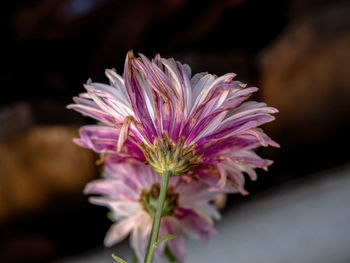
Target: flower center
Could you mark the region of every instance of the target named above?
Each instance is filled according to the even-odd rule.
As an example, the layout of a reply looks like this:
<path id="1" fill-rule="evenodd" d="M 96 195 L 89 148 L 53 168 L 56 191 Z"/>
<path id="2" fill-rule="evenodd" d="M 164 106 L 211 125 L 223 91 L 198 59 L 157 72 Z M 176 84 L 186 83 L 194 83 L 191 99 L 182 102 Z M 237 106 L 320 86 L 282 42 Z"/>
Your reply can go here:
<path id="1" fill-rule="evenodd" d="M 141 143 L 140 145 L 144 153 L 147 160 L 147 164 L 155 171 L 159 174 L 161 174 L 165 171 L 171 171 L 173 175 L 178 176 L 183 175 L 191 171 L 195 166 L 199 164 L 200 154 L 195 154 L 194 147 L 195 149 L 195 145 L 189 146 L 184 146 L 185 138 L 180 138 L 175 145 L 168 137 L 165 132 L 162 137 L 156 139 L 153 145 L 149 144 Z"/>
<path id="2" fill-rule="evenodd" d="M 160 185 L 158 184 L 153 184 L 150 190 L 142 189 L 139 201 L 146 212 L 152 216 L 154 216 L 156 211 L 159 196 L 160 192 Z M 179 194 L 175 192 L 173 187 L 171 186 L 167 188 L 166 198 L 164 204 L 162 215 L 163 217 L 165 216 L 169 216 L 173 215 L 178 205 Z"/>

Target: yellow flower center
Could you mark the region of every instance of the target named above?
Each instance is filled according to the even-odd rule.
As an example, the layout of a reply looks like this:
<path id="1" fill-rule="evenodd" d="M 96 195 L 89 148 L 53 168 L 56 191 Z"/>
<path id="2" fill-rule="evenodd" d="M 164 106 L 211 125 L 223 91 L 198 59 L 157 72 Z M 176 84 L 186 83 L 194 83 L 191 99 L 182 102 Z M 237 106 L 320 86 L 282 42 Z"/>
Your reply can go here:
<path id="1" fill-rule="evenodd" d="M 154 216 L 156 211 L 159 196 L 160 192 L 160 185 L 158 184 L 153 184 L 150 190 L 142 189 L 139 201 L 146 212 L 152 216 Z M 170 186 L 167 190 L 166 197 L 164 204 L 162 215 L 162 217 L 167 216 L 172 216 L 178 206 L 179 200 L 178 202 L 179 196 L 179 194 L 175 192 L 174 188 Z"/>
<path id="2" fill-rule="evenodd" d="M 141 143 L 140 145 L 146 157 L 147 163 L 151 168 L 159 174 L 161 174 L 166 171 L 171 171 L 173 176 L 180 176 L 186 174 L 192 170 L 195 166 L 199 164 L 200 154 L 195 154 L 194 147 L 195 149 L 195 145 L 184 147 L 185 138 L 180 138 L 175 145 L 168 137 L 167 134 L 164 133 L 162 137 L 156 139 L 153 145 L 149 144 Z"/>

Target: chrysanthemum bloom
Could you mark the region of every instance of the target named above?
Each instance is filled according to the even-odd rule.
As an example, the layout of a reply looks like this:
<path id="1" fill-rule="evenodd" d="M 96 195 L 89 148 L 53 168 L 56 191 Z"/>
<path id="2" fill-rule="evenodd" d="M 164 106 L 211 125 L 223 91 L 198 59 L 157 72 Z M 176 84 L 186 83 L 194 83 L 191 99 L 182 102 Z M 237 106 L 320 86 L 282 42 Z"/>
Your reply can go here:
<path id="1" fill-rule="evenodd" d="M 106 163 L 105 179 L 96 180 L 88 184 L 85 189 L 85 194 L 96 194 L 101 196 L 90 197 L 90 201 L 95 204 L 106 206 L 111 210 L 113 219 L 118 221 L 112 225 L 105 238 L 105 245 L 110 246 L 119 242 L 131 234 L 131 245 L 135 252 L 140 262 L 143 262 L 152 225 L 153 216 L 155 211 L 159 194 L 161 178 L 149 167 L 144 164 L 131 163 L 117 164 Z M 170 177 L 170 179 L 164 206 L 160 231 L 160 238 L 169 234 L 179 234 L 179 236 L 167 242 L 168 249 L 182 262 L 184 261 L 185 248 L 184 239 L 185 234 L 191 237 L 200 238 L 205 241 L 216 231 L 213 227 L 213 219 L 218 219 L 220 216 L 214 207 L 211 206 L 209 202 L 215 198 L 216 193 L 207 191 L 207 187 L 204 183 L 196 182 L 188 183 L 178 177 Z M 156 262 L 162 262 L 164 250 L 164 243 L 160 243 L 156 252 Z"/>
<path id="2" fill-rule="evenodd" d="M 106 74 L 110 81 L 110 85 L 96 83 L 89 81 L 85 86 L 87 92 L 74 99 L 76 103 L 67 106 L 100 121 L 106 125 L 81 127 L 80 138 L 74 141 L 81 146 L 91 148 L 113 162 L 123 162 L 133 160 L 145 162 L 157 172 L 172 171 L 172 175 L 181 175 L 187 179 L 198 178 L 215 188 L 223 189 L 228 192 L 238 192 L 245 193 L 243 173 L 247 173 L 253 180 L 257 177 L 253 168 L 266 168 L 273 162 L 261 158 L 252 151 L 259 146 L 279 146 L 257 127 L 274 119 L 271 113 L 277 113 L 276 109 L 254 101 L 243 102 L 258 88 L 252 87 L 248 88 L 239 81 L 232 81 L 236 74 L 230 73 L 219 77 L 206 73 L 199 73 L 191 77 L 190 67 L 172 59 L 164 59 L 158 55 L 151 61 L 144 56 L 136 59 L 131 51 L 126 58 L 123 78 L 113 70 L 106 70 Z"/>

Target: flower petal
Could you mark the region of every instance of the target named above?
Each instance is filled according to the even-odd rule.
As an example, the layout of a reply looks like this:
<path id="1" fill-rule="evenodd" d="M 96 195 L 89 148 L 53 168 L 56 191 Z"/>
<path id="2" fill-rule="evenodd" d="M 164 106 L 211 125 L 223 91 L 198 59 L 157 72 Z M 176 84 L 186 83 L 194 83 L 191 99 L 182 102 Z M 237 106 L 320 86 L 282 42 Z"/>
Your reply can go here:
<path id="1" fill-rule="evenodd" d="M 202 218 L 196 213 L 192 210 L 179 207 L 176 211 L 175 217 L 180 221 L 185 232 L 193 238 L 200 238 L 204 241 L 208 241 L 211 235 L 217 233 L 216 229 L 208 222 Z"/>
<path id="2" fill-rule="evenodd" d="M 108 197 L 114 200 L 132 200 L 137 201 L 138 197 L 138 192 L 136 191 L 126 183 L 120 180 L 112 179 L 98 179 L 100 180 L 95 180 L 91 182 L 86 185 L 84 190 L 84 194 L 92 194 L 103 195 Z"/>
<path id="3" fill-rule="evenodd" d="M 124 78 L 126 90 L 130 101 L 134 111 L 135 115 L 142 125 L 144 129 L 142 131 L 150 142 L 153 142 L 157 134 L 150 115 L 149 111 L 147 110 L 147 106 L 144 95 L 142 91 L 142 85 L 137 77 L 136 69 L 133 62 L 135 59 L 132 51 L 129 51 L 126 58 L 124 70 Z"/>
<path id="4" fill-rule="evenodd" d="M 92 106 L 89 106 L 81 104 L 69 104 L 68 106 L 67 104 L 67 109 L 71 109 L 76 110 L 76 111 L 81 113 L 82 115 L 91 117 L 104 123 L 110 124 L 114 125 L 113 124 L 119 123 L 123 120 L 114 117 L 100 109 Z"/>
<path id="5" fill-rule="evenodd" d="M 133 215 L 141 211 L 141 207 L 139 202 L 138 201 L 138 200 L 134 201 L 128 200 L 130 201 L 122 200 L 122 201 L 110 199 L 105 197 L 90 197 L 88 201 L 96 205 L 99 205 L 108 207 L 113 213 L 114 218 L 117 219 L 128 217 Z"/>
<path id="6" fill-rule="evenodd" d="M 105 238 L 104 242 L 105 246 L 109 247 L 119 242 L 125 238 L 135 226 L 136 225 L 142 220 L 143 215 L 142 213 L 138 213 L 128 218 L 116 223 L 111 226 Z"/>
<path id="7" fill-rule="evenodd" d="M 111 127 L 98 125 L 86 125 L 79 129 L 80 139 L 74 139 L 74 142 L 81 146 L 86 148 L 90 148 L 97 152 L 103 153 L 106 152 L 115 152 L 117 143 L 119 136 L 119 130 Z"/>
<path id="8" fill-rule="evenodd" d="M 144 259 L 149 238 L 152 226 L 152 221 L 151 217 L 147 214 L 143 212 L 142 213 L 142 220 L 138 225 L 134 225 L 134 228 L 131 234 L 130 242 L 131 244 L 132 249 L 133 248 L 139 262 L 144 262 Z"/>

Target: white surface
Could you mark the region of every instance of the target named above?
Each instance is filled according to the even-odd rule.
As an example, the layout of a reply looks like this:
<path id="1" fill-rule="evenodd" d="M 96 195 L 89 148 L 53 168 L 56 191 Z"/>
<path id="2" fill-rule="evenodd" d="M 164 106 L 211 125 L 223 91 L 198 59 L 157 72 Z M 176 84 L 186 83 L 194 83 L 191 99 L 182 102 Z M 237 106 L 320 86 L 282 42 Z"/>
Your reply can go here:
<path id="1" fill-rule="evenodd" d="M 350 262 L 350 164 L 344 166 L 292 182 L 288 182 L 282 186 L 274 188 L 266 192 L 249 197 L 241 204 L 232 208 L 224 214 L 222 220 L 216 224 L 220 234 L 213 237 L 209 243 L 205 244 L 198 241 L 188 241 L 187 246 L 187 263 L 203 262 L 232 263 L 303 263 Z M 55 263 L 96 263 L 113 262 L 110 256 L 112 252 L 122 257 L 129 259 L 130 255 L 129 244 L 125 242 L 113 249 L 103 249 L 86 253 L 77 257 L 58 261 Z"/>

